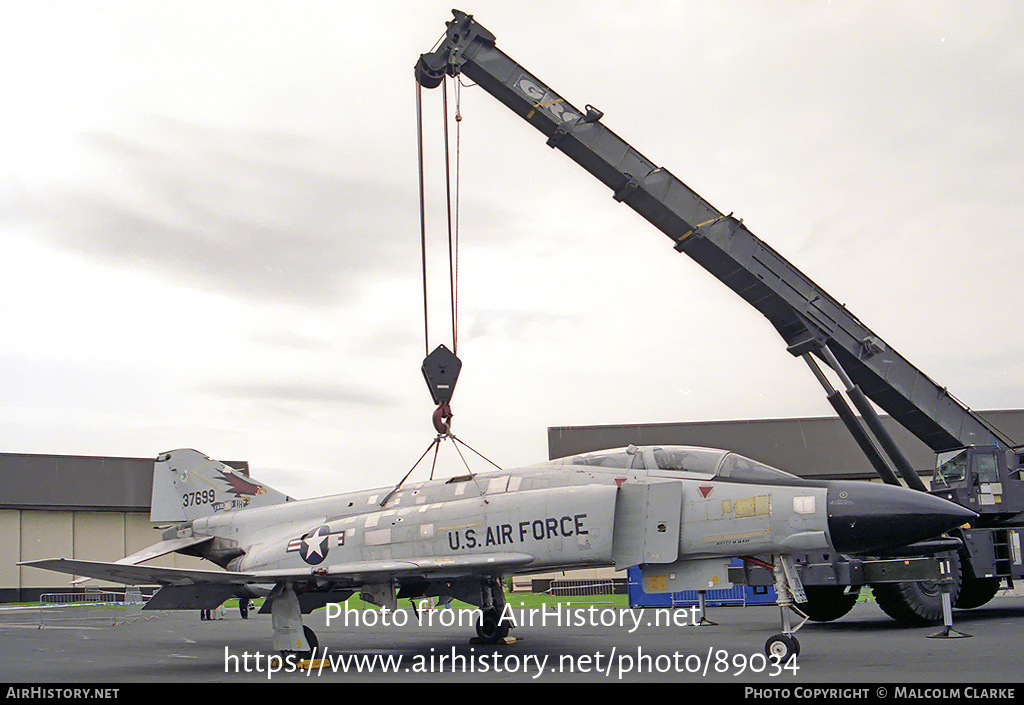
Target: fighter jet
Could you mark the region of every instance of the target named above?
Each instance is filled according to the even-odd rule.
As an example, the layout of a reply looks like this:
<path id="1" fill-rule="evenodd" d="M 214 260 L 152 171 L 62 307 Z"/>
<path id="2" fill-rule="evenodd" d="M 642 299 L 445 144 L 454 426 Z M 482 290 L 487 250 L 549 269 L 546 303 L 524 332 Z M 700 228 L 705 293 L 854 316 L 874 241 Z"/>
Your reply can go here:
<path id="1" fill-rule="evenodd" d="M 684 446 L 628 447 L 545 462 L 520 469 L 494 471 L 298 501 L 194 450 L 180 449 L 159 455 L 154 466 L 151 521 L 170 524 L 157 544 L 113 563 L 63 559 L 30 560 L 22 565 L 122 583 L 161 586 L 144 609 L 214 609 L 230 597 L 267 597 L 263 610 L 272 613 L 274 649 L 287 654 L 309 654 L 319 646 L 315 633 L 302 623 L 302 615 L 355 594 L 379 606 L 395 610 L 398 598 L 454 598 L 479 608 L 476 637 L 487 644 L 506 639 L 513 625 L 506 611 L 501 579 L 509 575 L 612 566 L 618 570 L 640 565 L 647 592 L 666 592 L 724 586 L 729 558 L 771 555 L 780 604 L 806 599 L 791 557 L 801 553 L 874 554 L 934 537 L 977 516 L 971 510 L 925 493 L 891 485 L 852 481 L 810 482 L 729 451 Z M 223 569 L 209 570 L 143 566 L 141 562 L 173 552 L 206 558 Z M 766 643 L 768 653 L 784 659 L 800 650 L 786 616 L 782 632 Z"/>

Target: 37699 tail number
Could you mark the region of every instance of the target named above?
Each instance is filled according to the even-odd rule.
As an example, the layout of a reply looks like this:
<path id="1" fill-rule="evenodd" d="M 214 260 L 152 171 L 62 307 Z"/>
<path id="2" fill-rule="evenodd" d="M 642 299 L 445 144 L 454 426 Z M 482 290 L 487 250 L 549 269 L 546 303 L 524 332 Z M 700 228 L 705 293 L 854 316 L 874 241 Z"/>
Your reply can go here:
<path id="1" fill-rule="evenodd" d="M 193 492 L 188 492 L 183 494 L 183 507 L 188 507 L 212 504 L 216 499 L 214 489 L 209 489 Z"/>

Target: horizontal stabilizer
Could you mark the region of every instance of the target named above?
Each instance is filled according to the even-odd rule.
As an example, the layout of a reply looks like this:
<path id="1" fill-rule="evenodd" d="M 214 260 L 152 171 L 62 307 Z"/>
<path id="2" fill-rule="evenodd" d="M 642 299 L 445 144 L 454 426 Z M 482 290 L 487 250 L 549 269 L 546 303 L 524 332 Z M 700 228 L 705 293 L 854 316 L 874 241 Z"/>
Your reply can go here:
<path id="1" fill-rule="evenodd" d="M 191 536 L 162 541 L 118 560 L 114 563 L 121 564 L 135 565 L 169 553 L 180 551 L 186 548 L 199 545 L 212 540 L 214 536 Z"/>
<path id="2" fill-rule="evenodd" d="M 193 536 L 162 541 L 118 560 L 113 563 L 117 565 L 136 565 L 155 558 L 212 540 L 213 536 Z M 72 586 L 92 579 L 89 575 L 72 581 Z"/>
<path id="3" fill-rule="evenodd" d="M 214 584 L 238 585 L 254 581 L 250 575 L 220 570 L 207 570 L 185 569 L 78 560 L 60 558 L 21 562 L 19 565 L 131 585 L 149 585 L 153 584 L 168 585 Z"/>

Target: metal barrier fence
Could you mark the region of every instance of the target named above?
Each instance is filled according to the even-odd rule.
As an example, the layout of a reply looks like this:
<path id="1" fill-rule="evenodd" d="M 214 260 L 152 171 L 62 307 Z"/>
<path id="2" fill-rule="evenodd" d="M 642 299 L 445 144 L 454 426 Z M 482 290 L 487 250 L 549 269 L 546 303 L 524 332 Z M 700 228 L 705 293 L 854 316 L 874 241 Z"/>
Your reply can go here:
<path id="1" fill-rule="evenodd" d="M 128 587 L 125 592 L 124 601 L 125 604 L 144 604 L 148 598 L 139 587 Z"/>
<path id="2" fill-rule="evenodd" d="M 615 583 L 610 580 L 554 580 L 545 592 L 549 599 L 572 604 L 614 604 L 615 590 Z"/>
<path id="3" fill-rule="evenodd" d="M 142 608 L 148 598 L 138 587 L 127 588 L 124 593 L 91 588 L 80 591 L 56 593 L 44 593 L 40 595 L 38 617 L 40 627 L 52 627 L 90 629 L 101 629 L 126 624 L 142 618 Z M 159 613 L 153 613 L 145 618 L 150 619 L 157 617 Z"/>
<path id="4" fill-rule="evenodd" d="M 60 605 L 87 604 L 121 604 L 126 602 L 125 595 L 118 593 L 93 590 L 89 590 L 81 592 L 49 593 L 40 594 L 39 603 L 41 607 Z"/>

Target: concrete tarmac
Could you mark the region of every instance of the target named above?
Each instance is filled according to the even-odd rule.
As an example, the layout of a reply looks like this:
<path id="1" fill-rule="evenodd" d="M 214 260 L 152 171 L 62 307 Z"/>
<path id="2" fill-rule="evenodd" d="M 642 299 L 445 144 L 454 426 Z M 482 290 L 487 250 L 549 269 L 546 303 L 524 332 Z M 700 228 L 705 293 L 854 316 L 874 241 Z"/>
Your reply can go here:
<path id="1" fill-rule="evenodd" d="M 928 638 L 942 627 L 905 628 L 898 625 L 870 602 L 859 602 L 850 614 L 835 623 L 807 623 L 798 633 L 802 651 L 793 664 L 774 665 L 763 656 L 764 640 L 780 630 L 777 606 L 719 607 L 707 611 L 714 625 L 697 626 L 690 608 L 629 610 L 597 605 L 572 611 L 562 608 L 513 612 L 520 624 L 512 633 L 516 643 L 489 646 L 472 643 L 471 612 L 454 610 L 420 613 L 420 620 L 409 610 L 371 615 L 319 610 L 304 619 L 317 633 L 323 658 L 310 669 L 272 659 L 270 615 L 254 615 L 243 621 L 236 610 L 228 610 L 223 620 L 201 621 L 198 612 L 155 612 L 97 607 L 0 609 L 0 683 L 77 683 L 100 684 L 154 683 L 381 682 L 397 683 L 458 682 L 609 682 L 741 683 L 783 688 L 797 684 L 1016 684 L 1022 680 L 1021 629 L 1024 624 L 1024 596 L 999 596 L 982 609 L 954 612 L 954 628 L 971 638 Z"/>

